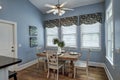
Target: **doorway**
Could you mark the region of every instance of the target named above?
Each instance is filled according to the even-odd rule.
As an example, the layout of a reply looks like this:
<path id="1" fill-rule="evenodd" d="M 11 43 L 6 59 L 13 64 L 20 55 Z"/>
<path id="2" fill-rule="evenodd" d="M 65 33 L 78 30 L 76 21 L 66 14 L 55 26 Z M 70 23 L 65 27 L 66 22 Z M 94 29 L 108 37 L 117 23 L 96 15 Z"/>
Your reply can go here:
<path id="1" fill-rule="evenodd" d="M 17 27 L 15 22 L 8 21 L 4 20 L 0 20 L 0 56 L 4 56 L 8 57 L 17 58 Z M 15 70 L 15 65 L 14 68 Z"/>

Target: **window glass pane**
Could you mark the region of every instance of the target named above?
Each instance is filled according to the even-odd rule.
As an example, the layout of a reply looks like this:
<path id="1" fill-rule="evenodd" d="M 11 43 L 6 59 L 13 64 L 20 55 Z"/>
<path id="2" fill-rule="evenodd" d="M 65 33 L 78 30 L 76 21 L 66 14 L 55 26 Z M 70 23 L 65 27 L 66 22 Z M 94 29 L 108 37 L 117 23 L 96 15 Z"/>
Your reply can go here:
<path id="1" fill-rule="evenodd" d="M 107 16 L 106 22 L 107 26 L 106 24 L 107 29 L 106 32 L 107 30 L 106 41 L 107 39 L 106 44 L 107 44 L 106 47 L 107 50 L 106 51 L 107 54 L 106 55 L 111 64 L 113 65 L 113 58 L 114 44 L 114 40 L 113 42 L 114 38 L 113 27 L 113 19 L 112 14 L 113 16 L 112 9 L 112 2 L 111 5 L 110 4 L 107 10 L 106 16 Z"/>
<path id="2" fill-rule="evenodd" d="M 62 39 L 65 43 L 65 46 L 68 47 L 76 47 L 76 30 L 77 26 L 75 25 L 71 25 L 73 26 L 62 26 Z"/>
<path id="3" fill-rule="evenodd" d="M 68 47 L 76 47 L 76 37 L 75 36 L 77 35 L 72 34 L 74 35 L 63 35 L 63 41 L 65 42 L 65 46 Z"/>
<path id="4" fill-rule="evenodd" d="M 90 47 L 95 48 L 101 47 L 100 46 L 100 28 L 101 24 L 98 22 L 99 23 L 84 25 L 86 24 L 82 24 L 81 27 L 81 43 L 83 48 L 92 48 Z"/>
<path id="5" fill-rule="evenodd" d="M 57 46 L 53 44 L 53 40 L 54 38 L 58 38 L 58 28 L 56 27 L 52 27 L 54 28 L 46 28 L 46 38 L 47 46 Z"/>
<path id="6" fill-rule="evenodd" d="M 107 34 L 108 32 L 108 36 L 107 36 L 109 41 L 110 39 L 111 41 L 111 25 L 112 24 L 108 23 L 108 30 Z"/>
<path id="7" fill-rule="evenodd" d="M 83 38 L 82 43 L 82 47 L 99 47 L 100 46 L 99 43 L 99 34 L 84 34 L 82 40 Z"/>
<path id="8" fill-rule="evenodd" d="M 86 25 L 87 24 L 83 24 L 82 23 L 81 28 L 82 33 L 99 33 L 100 32 L 99 29 L 100 31 L 99 27 L 101 26 L 101 23 L 98 22 L 98 23 Z"/>
<path id="9" fill-rule="evenodd" d="M 65 34 L 69 34 L 76 33 L 76 25 L 71 25 L 73 26 L 68 26 L 66 27 L 62 26 L 62 33 Z"/>
<path id="10" fill-rule="evenodd" d="M 58 33 L 58 28 L 56 27 L 52 27 L 54 28 L 46 28 L 47 35 L 57 35 Z"/>
<path id="11" fill-rule="evenodd" d="M 112 15 L 112 8 L 111 8 L 108 13 L 108 17 L 109 19 Z"/>
<path id="12" fill-rule="evenodd" d="M 47 36 L 47 46 L 57 46 L 53 44 L 53 39 L 58 37 L 56 36 Z"/>

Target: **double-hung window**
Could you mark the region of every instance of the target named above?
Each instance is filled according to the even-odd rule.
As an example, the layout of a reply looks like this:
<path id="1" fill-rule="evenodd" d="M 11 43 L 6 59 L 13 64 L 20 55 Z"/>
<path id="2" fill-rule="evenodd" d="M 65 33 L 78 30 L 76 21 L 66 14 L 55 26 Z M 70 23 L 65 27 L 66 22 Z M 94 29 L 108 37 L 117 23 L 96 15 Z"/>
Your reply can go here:
<path id="1" fill-rule="evenodd" d="M 76 29 L 77 31 L 77 26 L 75 25 L 71 25 L 69 26 L 64 26 L 60 27 L 62 28 L 62 39 L 65 43 L 65 47 L 73 47 L 73 48 L 77 47 L 77 41 L 76 43 L 77 39 L 76 41 L 77 32 Z"/>
<path id="2" fill-rule="evenodd" d="M 113 51 L 114 47 L 114 40 L 113 42 L 114 38 L 114 34 L 113 31 L 114 33 L 113 28 L 113 14 L 112 7 L 112 3 L 111 3 L 106 12 L 106 57 L 113 66 L 113 53 L 114 49 Z"/>
<path id="3" fill-rule="evenodd" d="M 90 24 L 81 24 L 81 48 L 100 48 L 101 47 L 100 44 L 100 33 L 101 35 L 100 29 L 101 23 L 97 22 L 98 23 Z"/>
<path id="4" fill-rule="evenodd" d="M 46 28 L 46 46 L 49 47 L 54 47 L 57 46 L 53 44 L 53 40 L 54 38 L 58 38 L 58 27 L 53 27 L 51 28 Z"/>

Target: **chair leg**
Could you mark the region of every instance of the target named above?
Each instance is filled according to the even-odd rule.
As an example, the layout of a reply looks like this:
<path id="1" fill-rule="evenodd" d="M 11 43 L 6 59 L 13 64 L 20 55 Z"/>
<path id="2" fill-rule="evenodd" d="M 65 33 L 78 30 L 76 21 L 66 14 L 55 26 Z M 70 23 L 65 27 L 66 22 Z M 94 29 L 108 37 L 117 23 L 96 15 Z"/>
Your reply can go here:
<path id="1" fill-rule="evenodd" d="M 64 74 L 64 69 L 65 69 L 63 65 L 62 70 L 63 76 Z"/>
<path id="2" fill-rule="evenodd" d="M 47 79 L 48 77 L 49 79 L 49 73 L 50 75 L 49 69 L 48 67 Z"/>
<path id="3" fill-rule="evenodd" d="M 46 71 L 46 61 L 44 59 L 44 71 Z"/>
<path id="4" fill-rule="evenodd" d="M 88 80 L 88 66 L 86 69 L 87 80 Z"/>
<path id="5" fill-rule="evenodd" d="M 76 76 L 76 68 L 74 66 L 74 79 Z"/>
<path id="6" fill-rule="evenodd" d="M 57 80 L 58 80 L 59 74 L 59 69 L 57 69 Z"/>
<path id="7" fill-rule="evenodd" d="M 39 58 L 38 56 L 38 62 L 37 67 L 39 70 L 40 66 L 40 63 Z"/>
<path id="8" fill-rule="evenodd" d="M 14 80 L 17 80 L 17 75 L 14 75 Z"/>

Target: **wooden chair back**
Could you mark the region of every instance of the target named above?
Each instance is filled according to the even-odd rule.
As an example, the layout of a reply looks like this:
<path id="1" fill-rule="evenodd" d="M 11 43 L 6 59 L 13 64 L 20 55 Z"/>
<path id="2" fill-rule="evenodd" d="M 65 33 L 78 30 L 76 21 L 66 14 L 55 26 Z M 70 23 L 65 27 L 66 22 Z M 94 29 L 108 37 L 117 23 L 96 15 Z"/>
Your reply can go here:
<path id="1" fill-rule="evenodd" d="M 57 66 L 58 64 L 58 56 L 56 51 L 52 51 L 51 50 L 47 51 L 47 58 L 48 66 L 52 65 Z"/>

